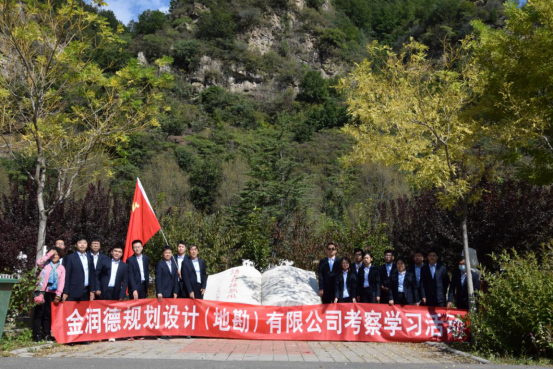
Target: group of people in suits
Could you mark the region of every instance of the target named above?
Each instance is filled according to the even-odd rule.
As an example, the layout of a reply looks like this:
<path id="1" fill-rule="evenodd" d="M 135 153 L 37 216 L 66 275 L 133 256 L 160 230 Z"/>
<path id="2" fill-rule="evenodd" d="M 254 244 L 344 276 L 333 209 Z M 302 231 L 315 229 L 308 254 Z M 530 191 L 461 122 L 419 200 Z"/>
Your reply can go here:
<path id="1" fill-rule="evenodd" d="M 108 256 L 100 253 L 101 245 L 100 239 L 94 238 L 89 242 L 83 235 L 76 237 L 74 253 L 66 253 L 65 242 L 57 239 L 54 247 L 43 257 L 37 260 L 37 267 L 42 268 L 35 293 L 35 313 L 33 321 L 33 337 L 36 342 L 43 339 L 51 340 L 51 304 L 66 301 L 77 301 L 108 300 L 119 301 L 127 299 L 127 290 L 130 299 L 138 300 L 147 298 L 150 283 L 149 260 L 143 253 L 143 244 L 141 240 L 133 240 L 132 245 L 133 255 L 128 258 L 125 263 L 122 259 L 124 250 L 121 246 L 112 246 Z M 199 250 L 196 245 L 190 245 L 187 256 L 187 246 L 184 241 L 179 241 L 176 255 L 173 255 L 172 248 L 168 245 L 163 249 L 162 260 L 157 263 L 155 271 L 155 280 L 156 298 L 160 301 L 164 298 L 182 298 L 203 299 L 207 283 L 207 270 L 205 261 L 198 256 Z"/>
<path id="2" fill-rule="evenodd" d="M 480 275 L 473 270 L 467 271 L 464 258 L 460 258 L 458 262 L 458 268 L 453 271 L 451 279 L 445 265 L 439 262 L 439 256 L 436 250 L 431 250 L 425 255 L 419 251 L 414 253 L 411 264 L 403 257 L 395 258 L 393 250 L 386 250 L 384 254 L 385 263 L 379 267 L 372 264 L 373 258 L 371 252 L 358 249 L 354 250 L 353 264 L 348 257 L 337 258 L 338 246 L 334 243 L 329 243 L 326 248 L 327 257 L 320 260 L 318 268 L 319 284 L 319 294 L 323 304 L 349 302 L 377 303 L 407 305 L 416 305 L 468 309 L 469 303 L 467 276 L 471 276 L 475 292 L 480 290 Z"/>

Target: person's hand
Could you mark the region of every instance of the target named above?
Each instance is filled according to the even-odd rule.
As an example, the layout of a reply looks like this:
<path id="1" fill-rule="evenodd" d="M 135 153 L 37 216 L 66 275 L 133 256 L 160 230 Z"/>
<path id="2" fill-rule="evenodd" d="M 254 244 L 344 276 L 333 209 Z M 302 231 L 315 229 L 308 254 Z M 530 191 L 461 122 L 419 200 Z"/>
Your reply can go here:
<path id="1" fill-rule="evenodd" d="M 158 294 L 157 297 L 157 299 L 160 303 L 162 300 L 162 296 L 163 298 L 162 294 Z"/>
<path id="2" fill-rule="evenodd" d="M 54 304 L 57 305 L 58 305 L 61 300 L 61 296 L 56 295 L 54 299 Z"/>
<path id="3" fill-rule="evenodd" d="M 179 278 L 181 278 L 182 280 L 181 273 L 180 269 L 179 268 L 178 273 Z"/>
<path id="4" fill-rule="evenodd" d="M 426 298 L 422 298 L 422 303 L 425 304 L 426 304 Z"/>
<path id="5" fill-rule="evenodd" d="M 95 297 L 95 293 L 94 292 L 90 292 L 90 301 L 94 301 Z"/>
<path id="6" fill-rule="evenodd" d="M 62 297 L 62 301 L 65 302 L 67 300 L 68 296 L 68 294 L 63 294 Z"/>
<path id="7" fill-rule="evenodd" d="M 338 302 L 338 298 L 335 298 L 334 301 L 334 303 L 337 303 Z"/>
<path id="8" fill-rule="evenodd" d="M 99 290 L 95 292 L 96 296 L 100 296 L 101 295 L 101 291 Z"/>
<path id="9" fill-rule="evenodd" d="M 393 300 L 389 300 L 389 305 L 392 306 L 394 305 L 394 301 Z"/>
<path id="10" fill-rule="evenodd" d="M 319 291 L 319 296 L 322 297 L 324 293 L 324 291 L 325 290 L 321 289 Z"/>
<path id="11" fill-rule="evenodd" d="M 189 297 L 193 299 L 195 298 L 194 292 L 190 292 Z"/>
<path id="12" fill-rule="evenodd" d="M 205 289 L 201 289 L 200 291 L 202 295 L 202 297 L 205 293 Z"/>
<path id="13" fill-rule="evenodd" d="M 377 304 L 378 303 L 380 302 L 380 297 L 376 297 Z"/>
<path id="14" fill-rule="evenodd" d="M 415 303 L 415 306 L 420 306 L 420 302 L 416 302 L 418 303 Z"/>
<path id="15" fill-rule="evenodd" d="M 173 295 L 173 298 L 177 298 L 177 294 L 175 292 Z"/>
<path id="16" fill-rule="evenodd" d="M 138 293 L 135 289 L 135 291 L 133 291 L 133 298 L 134 300 L 138 300 Z"/>
<path id="17" fill-rule="evenodd" d="M 120 298 L 119 301 L 124 301 L 124 298 Z"/>
<path id="18" fill-rule="evenodd" d="M 389 289 L 387 287 L 381 286 L 381 290 L 387 292 L 388 292 Z"/>
<path id="19" fill-rule="evenodd" d="M 450 308 L 452 308 L 452 302 L 448 302 L 447 305 L 448 310 Z"/>
<path id="20" fill-rule="evenodd" d="M 355 299 L 354 297 L 352 300 L 353 303 L 356 303 L 357 301 L 356 297 Z"/>

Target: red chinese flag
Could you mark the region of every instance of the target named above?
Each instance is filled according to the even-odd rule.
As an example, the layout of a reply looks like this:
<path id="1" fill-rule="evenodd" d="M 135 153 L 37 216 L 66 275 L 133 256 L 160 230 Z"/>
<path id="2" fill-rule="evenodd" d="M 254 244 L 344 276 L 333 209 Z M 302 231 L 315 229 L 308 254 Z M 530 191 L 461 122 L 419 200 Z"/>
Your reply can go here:
<path id="1" fill-rule="evenodd" d="M 134 254 L 131 243 L 135 240 L 141 240 L 143 244 L 146 244 L 151 237 L 161 229 L 161 227 L 139 179 L 137 178 L 131 214 L 124 253 L 123 261 L 125 261 Z"/>

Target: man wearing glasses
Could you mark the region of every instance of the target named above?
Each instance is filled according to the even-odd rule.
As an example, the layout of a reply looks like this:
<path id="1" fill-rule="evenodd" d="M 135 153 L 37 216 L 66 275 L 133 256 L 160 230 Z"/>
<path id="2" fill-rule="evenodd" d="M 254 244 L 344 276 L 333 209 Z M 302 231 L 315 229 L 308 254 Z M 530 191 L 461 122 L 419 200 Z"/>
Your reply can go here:
<path id="1" fill-rule="evenodd" d="M 327 257 L 320 260 L 318 268 L 319 280 L 319 295 L 321 298 L 323 304 L 329 304 L 333 302 L 335 295 L 335 278 L 340 272 L 341 265 L 340 260 L 336 255 L 337 251 L 337 246 L 333 243 L 329 243 L 327 246 Z"/>

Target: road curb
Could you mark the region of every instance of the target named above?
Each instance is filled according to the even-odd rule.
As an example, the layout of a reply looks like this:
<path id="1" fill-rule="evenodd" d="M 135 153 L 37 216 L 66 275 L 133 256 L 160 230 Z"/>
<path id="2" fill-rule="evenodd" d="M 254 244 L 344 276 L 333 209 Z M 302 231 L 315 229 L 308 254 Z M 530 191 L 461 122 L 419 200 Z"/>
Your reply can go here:
<path id="1" fill-rule="evenodd" d="M 57 343 L 53 342 L 48 342 L 50 343 L 46 343 L 35 346 L 26 347 L 19 349 L 9 351 L 10 354 L 21 357 L 27 357 L 31 356 L 30 353 L 47 348 L 49 348 L 55 345 Z"/>
<path id="2" fill-rule="evenodd" d="M 492 362 L 488 360 L 475 356 L 459 350 L 454 349 L 442 343 L 427 341 L 426 344 L 434 347 L 446 352 L 458 355 L 469 358 L 482 364 L 492 364 Z"/>

